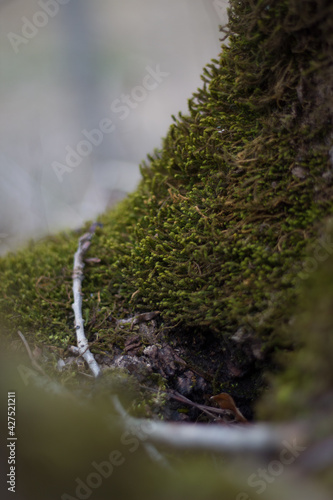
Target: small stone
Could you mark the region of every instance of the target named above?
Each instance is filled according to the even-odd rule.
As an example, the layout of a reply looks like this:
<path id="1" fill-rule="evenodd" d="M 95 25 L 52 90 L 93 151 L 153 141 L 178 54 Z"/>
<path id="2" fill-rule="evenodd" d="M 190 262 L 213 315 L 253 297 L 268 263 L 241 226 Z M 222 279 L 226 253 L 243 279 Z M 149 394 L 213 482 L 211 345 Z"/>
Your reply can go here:
<path id="1" fill-rule="evenodd" d="M 60 372 L 62 372 L 66 366 L 66 364 L 63 359 L 59 358 L 61 359 L 58 359 L 57 364 L 57 370 Z"/>
<path id="2" fill-rule="evenodd" d="M 302 167 L 298 166 L 295 166 L 291 171 L 292 174 L 296 177 L 302 180 L 303 178 L 304 180 L 307 176 L 307 173 Z"/>
<path id="3" fill-rule="evenodd" d="M 139 381 L 143 381 L 147 376 L 151 374 L 152 370 L 151 364 L 146 361 L 135 356 L 124 355 L 116 356 L 116 357 L 113 361 L 113 367 L 118 368 L 125 370 L 130 374 L 133 374 Z"/>
<path id="4" fill-rule="evenodd" d="M 177 378 L 176 388 L 179 393 L 185 396 L 189 395 L 192 391 L 194 387 L 196 382 L 196 378 L 193 372 L 189 370 L 187 370 L 187 371 Z"/>
<path id="5" fill-rule="evenodd" d="M 252 347 L 252 352 L 254 357 L 259 360 L 262 360 L 264 356 L 262 351 L 261 344 L 254 344 Z"/>
<path id="6" fill-rule="evenodd" d="M 171 377 L 175 374 L 178 369 L 179 365 L 185 365 L 185 363 L 174 351 L 169 345 L 165 346 L 161 348 L 157 347 L 155 344 L 144 349 L 143 353 L 149 358 L 155 371 L 159 372 L 162 376 L 167 378 Z"/>
<path id="7" fill-rule="evenodd" d="M 231 339 L 235 341 L 237 343 L 241 343 L 245 341 L 247 337 L 247 334 L 244 328 L 243 327 L 239 327 L 233 336 L 231 336 Z"/>

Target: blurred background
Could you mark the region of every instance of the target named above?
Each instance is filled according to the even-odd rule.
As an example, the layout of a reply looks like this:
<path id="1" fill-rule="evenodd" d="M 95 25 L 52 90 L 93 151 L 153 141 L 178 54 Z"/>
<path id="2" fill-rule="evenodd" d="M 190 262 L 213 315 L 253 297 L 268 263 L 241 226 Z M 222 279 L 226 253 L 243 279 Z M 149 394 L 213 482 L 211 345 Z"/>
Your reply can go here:
<path id="1" fill-rule="evenodd" d="M 74 0 L 0 0 L 1 41 L 0 46 L 1 69 L 0 124 L 0 254 L 16 248 L 29 238 L 35 238 L 62 229 L 80 227 L 85 220 L 91 220 L 136 187 L 140 177 L 139 164 L 151 150 L 159 147 L 171 121 L 171 115 L 187 109 L 187 100 L 201 83 L 200 76 L 203 66 L 220 53 L 219 26 L 227 21 L 227 0 Z"/>

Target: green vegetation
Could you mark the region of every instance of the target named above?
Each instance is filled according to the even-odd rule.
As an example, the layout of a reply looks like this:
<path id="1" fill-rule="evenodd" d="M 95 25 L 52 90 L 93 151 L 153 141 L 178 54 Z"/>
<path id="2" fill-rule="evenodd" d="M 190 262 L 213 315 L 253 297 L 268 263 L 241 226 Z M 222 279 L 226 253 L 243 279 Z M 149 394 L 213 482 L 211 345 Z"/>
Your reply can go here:
<path id="1" fill-rule="evenodd" d="M 219 60 L 211 62 L 203 72 L 203 85 L 189 101 L 189 114 L 176 116 L 161 147 L 142 164 L 142 180 L 136 191 L 114 209 L 102 216 L 87 256 L 102 260 L 85 264 L 83 315 L 92 351 L 112 353 L 115 344 L 123 349 L 127 336 L 134 335 L 129 326 L 120 329 L 115 320 L 140 312 L 160 310 L 161 321 L 150 335 L 155 335 L 158 329 L 170 332 L 170 345 L 184 345 L 189 353 L 188 366 L 215 390 L 230 392 L 241 403 L 254 401 L 264 385 L 269 385 L 257 407 L 257 419 L 291 422 L 280 457 L 271 455 L 176 452 L 160 445 L 173 468 L 165 469 L 148 459 L 136 433 L 123 439 L 121 424 L 114 424 L 109 394 L 119 393 L 132 414 L 163 417 L 165 379 L 154 372 L 144 390 L 137 378 L 110 370 L 100 381 L 80 379 L 72 372 L 65 373 L 62 380 L 78 397 L 57 396 L 37 388 L 20 376 L 20 368 L 26 369 L 27 358 L 11 358 L 5 349 L 1 350 L 2 391 L 15 388 L 18 392 L 21 476 L 27 498 L 65 498 L 73 498 L 78 479 L 85 482 L 115 449 L 123 455 L 124 465 L 103 478 L 93 498 L 150 498 L 233 499 L 327 499 L 332 488 L 332 372 L 333 232 L 332 201 L 333 177 L 332 114 L 333 52 L 333 3 L 329 0 L 231 0 L 228 47 L 223 46 Z M 9 333 L 20 327 L 30 341 L 58 346 L 48 366 L 51 376 L 62 348 L 74 341 L 72 302 L 72 263 L 79 236 L 76 231 L 44 239 L 0 260 L 0 310 Z M 262 374 L 267 365 L 279 372 L 264 382 Z M 304 443 L 297 442 L 304 423 Z"/>
<path id="2" fill-rule="evenodd" d="M 294 320 L 286 329 L 286 333 L 293 338 L 298 347 L 295 351 L 278 357 L 282 369 L 280 374 L 271 379 L 271 387 L 259 405 L 259 413 L 262 419 L 280 421 L 297 417 L 312 418 L 313 424 L 320 418 L 325 435 L 329 429 L 332 433 L 332 407 L 333 375 L 332 367 L 333 349 L 333 318 L 332 313 L 333 291 L 333 245 L 330 254 L 322 255 L 322 261 L 317 272 L 313 273 L 306 283 L 302 288 Z M 327 229 L 329 241 L 332 241 L 333 231 L 333 219 Z"/>
<path id="3" fill-rule="evenodd" d="M 159 310 L 164 324 L 192 331 L 194 335 L 209 332 L 223 339 L 242 329 L 260 339 L 263 351 L 283 346 L 290 341 L 276 328 L 289 320 L 297 292 L 297 285 L 307 254 L 315 242 L 324 220 L 332 211 L 332 179 L 330 158 L 332 114 L 331 96 L 333 43 L 333 5 L 330 1 L 270 0 L 246 1 L 231 1 L 229 28 L 229 47 L 223 46 L 219 60 L 215 60 L 203 70 L 203 85 L 189 101 L 189 114 L 176 116 L 162 145 L 141 165 L 142 180 L 136 191 L 100 220 L 103 224 L 94 237 L 89 256 L 100 257 L 101 263 L 87 266 L 85 270 L 83 313 L 90 342 L 97 339 L 99 348 L 107 350 L 120 335 L 111 320 L 140 311 Z M 0 309 L 10 329 L 19 327 L 39 341 L 64 345 L 73 337 L 73 315 L 71 309 L 71 268 L 78 235 L 74 232 L 46 239 L 0 261 Z"/>

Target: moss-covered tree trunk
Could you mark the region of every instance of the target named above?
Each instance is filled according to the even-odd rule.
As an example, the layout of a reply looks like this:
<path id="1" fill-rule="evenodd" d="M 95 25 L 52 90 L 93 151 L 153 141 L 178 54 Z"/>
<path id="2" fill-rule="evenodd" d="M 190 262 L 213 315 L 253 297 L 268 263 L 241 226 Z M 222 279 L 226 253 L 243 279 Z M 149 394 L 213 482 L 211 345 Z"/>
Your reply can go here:
<path id="1" fill-rule="evenodd" d="M 332 209 L 333 169 L 332 123 L 333 109 L 333 3 L 329 0 L 231 0 L 227 47 L 223 45 L 220 57 L 203 69 L 203 85 L 189 101 L 189 114 L 176 116 L 162 145 L 142 166 L 142 180 L 137 190 L 118 206 L 101 217 L 91 245 L 83 283 L 83 314 L 90 347 L 101 366 L 114 369 L 92 388 L 76 376 L 72 393 L 56 396 L 48 390 L 33 389 L 33 380 L 44 381 L 23 362 L 0 352 L 0 390 L 17 392 L 19 494 L 24 498 L 117 498 L 216 500 L 282 499 L 329 500 L 332 486 L 332 409 L 333 380 L 332 359 L 333 250 Z M 132 411 L 174 419 L 198 419 L 198 413 L 185 414 L 185 408 L 165 404 L 165 389 L 174 388 L 203 404 L 204 394 L 229 392 L 247 417 L 251 417 L 251 406 L 263 387 L 263 372 L 278 359 L 281 375 L 270 380 L 269 387 L 257 408 L 256 420 L 294 421 L 278 455 L 269 449 L 260 455 L 192 453 L 181 455 L 167 450 L 173 468 L 165 470 L 146 458 L 143 435 L 127 432 L 111 412 L 110 392 L 118 392 Z M 80 234 L 73 232 L 46 238 L 0 260 L 0 310 L 10 339 L 20 327 L 29 342 L 44 348 L 33 352 L 40 363 L 47 358 L 46 370 L 61 358 L 68 360 L 64 348 L 75 342 L 72 307 L 72 262 Z M 7 412 L 0 411 L 1 428 L 7 432 Z M 257 427 L 245 424 L 242 432 L 245 439 Z M 61 382 L 73 381 L 72 372 L 66 371 Z M 129 324 L 120 321 L 136 314 Z M 123 368 L 133 376 L 121 377 Z M 2 464 L 8 459 L 0 450 Z"/>
<path id="2" fill-rule="evenodd" d="M 117 320 L 139 312 L 160 311 L 158 326 L 182 352 L 197 384 L 203 377 L 210 392 L 225 390 L 250 402 L 262 385 L 261 374 L 274 350 L 292 343 L 280 328 L 290 320 L 299 284 L 311 273 L 310 255 L 322 233 L 323 223 L 332 210 L 332 160 L 333 4 L 328 0 L 231 1 L 228 26 L 229 44 L 222 47 L 221 55 L 202 71 L 203 86 L 189 99 L 189 114 L 176 116 L 162 144 L 142 165 L 142 180 L 137 190 L 113 210 L 100 218 L 101 226 L 94 237 L 90 255 L 102 261 L 86 268 L 83 287 L 86 330 L 95 348 L 110 355 L 134 333 L 130 328 L 120 329 Z M 78 235 L 71 233 L 49 238 L 1 260 L 1 310 L 10 329 L 20 328 L 37 342 L 65 345 L 74 341 L 71 289 L 72 260 Z"/>

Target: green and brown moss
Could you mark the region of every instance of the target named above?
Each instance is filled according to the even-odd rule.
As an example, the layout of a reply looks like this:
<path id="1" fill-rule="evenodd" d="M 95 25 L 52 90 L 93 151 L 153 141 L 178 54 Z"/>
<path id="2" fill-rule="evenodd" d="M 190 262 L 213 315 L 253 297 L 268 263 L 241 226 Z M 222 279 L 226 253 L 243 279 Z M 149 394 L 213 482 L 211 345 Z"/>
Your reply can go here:
<path id="1" fill-rule="evenodd" d="M 333 353 L 333 317 L 332 313 L 333 299 L 333 247 L 332 243 L 333 233 L 333 220 L 331 219 L 327 227 L 327 240 L 331 243 L 329 252 L 321 252 L 321 260 L 316 271 L 311 274 L 303 284 L 299 298 L 293 321 L 285 329 L 285 334 L 292 338 L 297 349 L 287 354 L 279 355 L 278 360 L 281 365 L 281 373 L 272 379 L 269 390 L 259 405 L 259 413 L 262 419 L 279 421 L 297 418 L 312 418 L 314 422 L 318 419 L 326 424 L 326 429 L 333 429 L 332 415 L 333 373 L 332 365 Z"/>
<path id="2" fill-rule="evenodd" d="M 83 286 L 86 329 L 90 341 L 97 341 L 99 349 L 108 348 L 119 335 L 113 319 L 123 317 L 137 311 L 160 310 L 163 324 L 190 332 L 208 332 L 221 339 L 230 337 L 240 328 L 261 340 L 263 352 L 292 342 L 276 328 L 289 320 L 297 292 L 297 284 L 307 250 L 316 239 L 326 217 L 332 213 L 332 178 L 329 153 L 332 143 L 332 112 L 333 6 L 329 0 L 231 1 L 229 28 L 229 47 L 223 46 L 220 57 L 205 68 L 202 75 L 203 85 L 189 101 L 189 114 L 176 116 L 160 149 L 141 164 L 142 180 L 136 191 L 114 209 L 100 217 L 103 226 L 94 237 L 89 255 L 101 258 L 101 264 L 86 266 Z M 73 315 L 71 309 L 71 267 L 78 236 L 75 232 L 42 241 L 0 261 L 2 276 L 0 285 L 2 314 L 11 328 L 20 327 L 41 341 L 65 343 L 73 340 Z"/>

